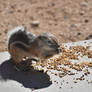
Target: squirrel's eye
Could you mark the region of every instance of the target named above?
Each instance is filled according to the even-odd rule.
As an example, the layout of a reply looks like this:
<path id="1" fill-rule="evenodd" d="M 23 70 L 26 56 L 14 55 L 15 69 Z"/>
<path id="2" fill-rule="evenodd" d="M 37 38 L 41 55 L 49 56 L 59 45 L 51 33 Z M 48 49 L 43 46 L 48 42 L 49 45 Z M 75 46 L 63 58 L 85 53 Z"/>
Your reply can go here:
<path id="1" fill-rule="evenodd" d="M 52 43 L 49 39 L 47 42 L 50 46 Z"/>
<path id="2" fill-rule="evenodd" d="M 48 43 L 51 43 L 50 39 L 49 41 L 48 39 Z"/>

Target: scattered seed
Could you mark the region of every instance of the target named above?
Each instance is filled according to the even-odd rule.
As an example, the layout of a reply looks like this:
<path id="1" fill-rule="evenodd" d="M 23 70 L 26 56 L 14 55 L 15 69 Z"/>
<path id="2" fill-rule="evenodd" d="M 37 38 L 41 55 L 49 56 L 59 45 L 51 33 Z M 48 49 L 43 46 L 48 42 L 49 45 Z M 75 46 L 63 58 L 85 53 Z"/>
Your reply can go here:
<path id="1" fill-rule="evenodd" d="M 70 82 L 65 82 L 68 84 Z"/>
<path id="2" fill-rule="evenodd" d="M 72 86 L 71 88 L 73 88 Z"/>
<path id="3" fill-rule="evenodd" d="M 30 89 L 33 91 L 36 89 L 32 88 Z"/>
<path id="4" fill-rule="evenodd" d="M 75 80 L 74 79 L 74 83 L 77 83 L 79 81 Z"/>
<path id="5" fill-rule="evenodd" d="M 57 82 L 56 82 L 57 84 L 59 83 Z"/>
<path id="6" fill-rule="evenodd" d="M 61 89 L 63 87 L 58 87 Z"/>
<path id="7" fill-rule="evenodd" d="M 56 81 L 57 80 L 53 81 L 56 82 Z"/>
<path id="8" fill-rule="evenodd" d="M 57 73 L 54 74 L 57 76 Z"/>
<path id="9" fill-rule="evenodd" d="M 75 73 L 68 73 L 68 75 L 75 75 Z"/>

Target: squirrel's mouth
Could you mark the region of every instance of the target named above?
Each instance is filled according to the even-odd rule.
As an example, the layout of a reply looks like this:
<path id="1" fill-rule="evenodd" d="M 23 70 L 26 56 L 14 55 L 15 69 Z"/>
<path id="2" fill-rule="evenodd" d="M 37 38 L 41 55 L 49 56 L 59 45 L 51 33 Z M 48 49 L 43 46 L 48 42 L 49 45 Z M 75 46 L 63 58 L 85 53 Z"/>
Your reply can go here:
<path id="1" fill-rule="evenodd" d="M 45 54 L 45 58 L 49 58 L 53 56 L 54 55 L 50 53 L 46 53 L 48 54 Z"/>
<path id="2" fill-rule="evenodd" d="M 63 49 L 60 48 L 56 49 L 56 53 L 59 54 L 59 53 L 63 51 L 61 50 Z"/>
<path id="3" fill-rule="evenodd" d="M 49 58 L 53 56 L 54 54 L 58 54 L 62 51 L 61 48 L 56 49 L 54 52 L 51 53 L 51 51 L 46 53 L 45 54 L 45 58 Z"/>
<path id="4" fill-rule="evenodd" d="M 52 56 L 54 55 L 49 54 L 44 57 L 48 58 Z"/>

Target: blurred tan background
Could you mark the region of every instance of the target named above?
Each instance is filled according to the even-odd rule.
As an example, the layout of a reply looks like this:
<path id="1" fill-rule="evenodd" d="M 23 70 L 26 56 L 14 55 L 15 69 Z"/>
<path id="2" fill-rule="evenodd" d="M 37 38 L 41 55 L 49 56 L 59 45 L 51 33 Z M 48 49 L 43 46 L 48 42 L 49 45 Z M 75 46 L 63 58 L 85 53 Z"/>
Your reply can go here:
<path id="1" fill-rule="evenodd" d="M 57 36 L 58 39 L 60 43 L 64 42 L 73 42 L 87 39 L 91 39 L 92 37 L 92 0 L 0 0 L 0 51 L 4 51 L 8 49 L 6 49 L 6 45 L 7 35 L 6 37 L 7 32 L 17 26 L 23 25 L 23 24 L 27 26 L 28 31 L 32 32 L 36 34 L 38 34 L 42 32 L 50 32 Z M 39 22 L 39 26 L 37 27 L 33 27 L 32 24 L 33 21 L 37 21 Z"/>

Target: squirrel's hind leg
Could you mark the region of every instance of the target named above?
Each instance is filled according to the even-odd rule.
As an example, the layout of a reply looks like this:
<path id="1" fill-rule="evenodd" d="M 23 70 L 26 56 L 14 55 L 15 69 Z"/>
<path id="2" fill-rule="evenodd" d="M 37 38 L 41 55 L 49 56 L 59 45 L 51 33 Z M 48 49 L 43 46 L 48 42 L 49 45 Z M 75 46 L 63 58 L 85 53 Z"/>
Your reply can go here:
<path id="1" fill-rule="evenodd" d="M 28 53 L 17 47 L 15 47 L 17 46 L 13 44 L 10 46 L 10 50 L 9 51 L 11 55 L 14 65 L 14 68 L 19 71 L 22 70 L 24 71 L 29 69 L 28 65 L 25 59 L 25 61 L 22 59 L 27 56 Z"/>

